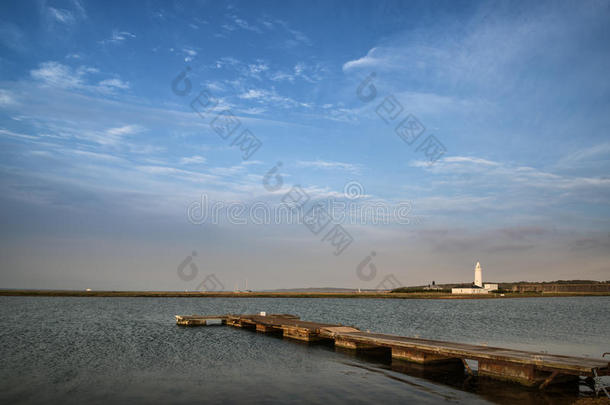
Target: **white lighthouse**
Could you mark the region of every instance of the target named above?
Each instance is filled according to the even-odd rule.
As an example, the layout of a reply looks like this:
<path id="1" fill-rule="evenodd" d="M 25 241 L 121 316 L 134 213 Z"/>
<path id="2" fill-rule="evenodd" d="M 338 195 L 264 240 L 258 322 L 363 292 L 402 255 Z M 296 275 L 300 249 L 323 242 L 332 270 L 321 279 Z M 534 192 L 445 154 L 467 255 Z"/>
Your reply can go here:
<path id="1" fill-rule="evenodd" d="M 498 289 L 498 284 L 493 284 L 489 283 L 483 284 L 482 277 L 482 269 L 479 261 L 475 264 L 474 278 L 474 282 L 472 286 L 466 288 L 462 287 L 452 288 L 452 294 L 486 294 L 490 292 Z"/>
<path id="2" fill-rule="evenodd" d="M 479 287 L 483 287 L 482 276 L 482 271 L 481 267 L 480 262 L 477 262 L 475 267 L 474 278 L 474 285 L 475 285 Z"/>

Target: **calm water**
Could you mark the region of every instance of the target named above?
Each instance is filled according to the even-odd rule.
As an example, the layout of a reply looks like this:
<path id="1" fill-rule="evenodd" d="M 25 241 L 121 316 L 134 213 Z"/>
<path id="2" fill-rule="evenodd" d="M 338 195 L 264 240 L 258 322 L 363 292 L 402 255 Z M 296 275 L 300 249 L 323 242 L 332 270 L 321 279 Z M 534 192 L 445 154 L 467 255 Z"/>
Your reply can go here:
<path id="1" fill-rule="evenodd" d="M 493 300 L 408 300 L 318 299 L 144 298 L 94 298 L 0 297 L 0 359 L 0 403 L 81 403 L 147 403 L 242 402 L 271 403 L 359 403 L 408 401 L 414 403 L 569 403 L 578 393 L 554 392 L 540 393 L 482 379 L 473 381 L 455 373 L 429 371 L 401 363 L 354 356 L 327 346 L 308 345 L 230 327 L 181 328 L 175 325 L 174 314 L 252 313 L 260 311 L 298 314 L 303 319 L 357 326 L 361 329 L 404 335 L 501 346 L 562 354 L 597 357 L 610 349 L 609 297 L 595 297 Z M 587 395 L 587 389 L 581 388 L 580 395 Z"/>

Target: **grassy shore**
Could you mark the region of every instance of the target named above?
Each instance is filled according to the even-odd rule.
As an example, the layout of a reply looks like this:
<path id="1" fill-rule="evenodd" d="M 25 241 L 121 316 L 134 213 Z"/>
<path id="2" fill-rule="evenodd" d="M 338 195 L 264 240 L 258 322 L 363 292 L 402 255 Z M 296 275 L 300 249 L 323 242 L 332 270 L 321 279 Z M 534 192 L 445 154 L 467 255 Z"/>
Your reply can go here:
<path id="1" fill-rule="evenodd" d="M 193 297 L 220 297 L 243 298 L 342 298 L 407 299 L 495 299 L 541 297 L 599 296 L 610 296 L 610 292 L 572 293 L 518 293 L 467 295 L 460 295 L 448 293 L 427 292 L 403 293 L 379 292 L 364 292 L 360 293 L 352 292 L 190 292 L 168 291 L 91 291 L 69 290 L 0 290 L 0 296 L 49 296 L 72 297 Z"/>

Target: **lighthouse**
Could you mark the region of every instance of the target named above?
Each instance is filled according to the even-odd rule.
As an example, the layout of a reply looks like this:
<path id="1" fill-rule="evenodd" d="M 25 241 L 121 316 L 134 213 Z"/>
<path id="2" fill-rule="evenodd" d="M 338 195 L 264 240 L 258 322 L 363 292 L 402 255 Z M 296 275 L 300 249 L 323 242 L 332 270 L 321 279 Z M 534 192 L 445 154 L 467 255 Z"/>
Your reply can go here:
<path id="1" fill-rule="evenodd" d="M 475 267 L 474 278 L 474 282 L 475 286 L 482 287 L 483 287 L 482 278 L 482 271 L 481 267 L 480 262 L 477 262 Z"/>
<path id="2" fill-rule="evenodd" d="M 452 294 L 486 294 L 498 289 L 498 284 L 494 283 L 489 283 L 483 284 L 482 279 L 482 269 L 479 261 L 475 264 L 474 279 L 474 284 L 467 288 L 457 286 L 459 287 L 452 288 Z"/>

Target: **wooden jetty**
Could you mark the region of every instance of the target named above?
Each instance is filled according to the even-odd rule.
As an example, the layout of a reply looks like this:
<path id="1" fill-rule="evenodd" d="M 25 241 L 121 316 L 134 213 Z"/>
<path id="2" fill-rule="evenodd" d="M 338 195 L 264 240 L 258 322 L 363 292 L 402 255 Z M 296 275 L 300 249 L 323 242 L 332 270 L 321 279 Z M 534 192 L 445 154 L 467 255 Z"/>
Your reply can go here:
<path id="1" fill-rule="evenodd" d="M 205 316 L 197 315 L 187 316 L 189 315 L 182 316 L 176 315 L 177 325 L 184 326 L 206 326 L 209 322 L 207 321 L 220 321 L 220 324 L 226 324 L 227 315 L 209 315 Z"/>
<path id="2" fill-rule="evenodd" d="M 280 334 L 287 338 L 308 342 L 323 341 L 334 342 L 335 347 L 359 351 L 375 351 L 401 361 L 413 362 L 428 366 L 452 364 L 464 366 L 469 374 L 473 374 L 466 360 L 478 361 L 478 375 L 521 383 L 527 386 L 537 386 L 542 389 L 552 384 L 576 381 L 582 376 L 591 378 L 604 375 L 610 375 L 610 365 L 607 360 L 548 354 L 502 348 L 381 334 L 361 331 L 354 327 L 337 324 L 327 324 L 300 320 L 298 316 L 287 314 L 263 314 L 259 315 L 246 315 L 186 316 L 176 315 L 177 324 L 185 326 L 207 325 L 210 320 L 231 326 L 255 330 L 259 332 Z"/>

